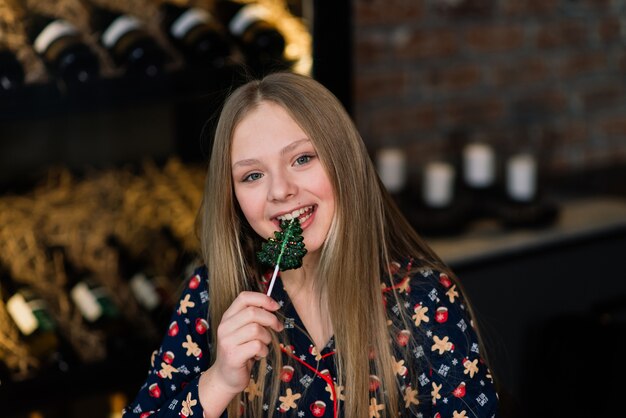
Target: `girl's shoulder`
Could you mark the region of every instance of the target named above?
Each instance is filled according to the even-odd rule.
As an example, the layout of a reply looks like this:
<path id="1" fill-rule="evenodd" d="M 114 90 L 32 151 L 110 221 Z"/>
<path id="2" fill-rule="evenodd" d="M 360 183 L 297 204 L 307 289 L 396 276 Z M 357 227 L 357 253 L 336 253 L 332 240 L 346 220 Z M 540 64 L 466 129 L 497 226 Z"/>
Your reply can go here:
<path id="1" fill-rule="evenodd" d="M 396 353 L 406 362 L 413 361 L 414 368 L 410 370 L 399 368 L 403 375 L 413 372 L 412 384 L 425 398 L 423 403 L 432 406 L 432 415 L 468 417 L 491 417 L 496 414 L 498 402 L 491 373 L 484 359 L 483 351 L 468 304 L 456 279 L 443 268 L 439 270 L 422 263 L 410 260 L 393 264 L 391 283 L 383 286 L 383 294 L 388 314 L 388 324 L 394 340 Z"/>
<path id="2" fill-rule="evenodd" d="M 465 338 L 465 334 L 471 333 L 474 338 L 474 322 L 471 314 L 471 310 L 466 300 L 461 287 L 451 273 L 428 266 L 424 263 L 409 258 L 408 261 L 395 263 L 392 269 L 391 284 L 383 284 L 383 299 L 388 311 L 388 317 L 393 321 L 397 318 L 409 318 L 414 327 L 423 331 L 441 332 L 451 336 L 458 334 L 458 338 Z"/>
<path id="3" fill-rule="evenodd" d="M 418 259 L 412 258 L 407 258 L 400 261 L 392 261 L 387 269 L 391 274 L 384 282 L 382 286 L 383 293 L 389 293 L 393 291 L 397 294 L 402 295 L 409 296 L 413 299 L 422 299 L 437 302 L 441 299 L 442 295 L 452 295 L 456 292 L 454 299 L 459 296 L 458 284 L 451 274 L 444 270 L 444 267 L 437 269 Z"/>
<path id="4" fill-rule="evenodd" d="M 195 268 L 186 278 L 186 286 L 201 291 L 208 290 L 208 268 L 204 265 L 200 265 Z"/>
<path id="5" fill-rule="evenodd" d="M 205 316 L 209 300 L 208 281 L 208 274 L 205 266 L 199 266 L 184 280 L 180 294 L 177 311 L 178 314 L 184 314 L 188 316 Z"/>

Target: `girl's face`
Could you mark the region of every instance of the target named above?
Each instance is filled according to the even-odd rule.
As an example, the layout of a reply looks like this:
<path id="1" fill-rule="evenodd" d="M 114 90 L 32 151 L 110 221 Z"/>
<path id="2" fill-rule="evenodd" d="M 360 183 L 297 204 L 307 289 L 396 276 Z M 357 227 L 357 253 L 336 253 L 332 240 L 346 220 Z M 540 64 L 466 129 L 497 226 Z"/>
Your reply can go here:
<path id="1" fill-rule="evenodd" d="M 317 156 L 314 146 L 299 126 L 281 106 L 271 102 L 262 102 L 259 106 L 253 110 L 236 126 L 233 137 L 231 156 L 233 181 L 235 194 L 244 215 L 251 226 L 264 240 L 273 236 L 273 232 L 280 230 L 279 223 L 281 219 L 299 218 L 303 231 L 304 243 L 309 253 L 314 253 L 321 248 L 328 234 L 334 214 L 335 206 L 334 196 L 330 180 Z"/>

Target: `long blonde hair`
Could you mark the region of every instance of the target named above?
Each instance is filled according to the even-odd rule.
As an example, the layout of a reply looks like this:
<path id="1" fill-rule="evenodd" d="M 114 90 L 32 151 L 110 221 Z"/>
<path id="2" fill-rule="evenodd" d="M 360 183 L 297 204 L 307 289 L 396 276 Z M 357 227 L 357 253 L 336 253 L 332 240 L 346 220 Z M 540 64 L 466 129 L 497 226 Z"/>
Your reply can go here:
<path id="1" fill-rule="evenodd" d="M 201 239 L 203 256 L 209 273 L 210 317 L 213 340 L 223 314 L 241 291 L 258 289 L 259 267 L 254 257 L 260 241 L 243 216 L 234 197 L 231 169 L 231 146 L 233 133 L 238 123 L 262 101 L 270 101 L 283 107 L 298 124 L 312 142 L 333 186 L 336 208 L 332 225 L 321 253 L 317 285 L 326 302 L 334 333 L 338 382 L 346 386 L 344 412 L 347 417 L 369 417 L 369 374 L 377 374 L 381 383 L 381 392 L 386 394 L 384 415 L 392 418 L 398 416 L 398 394 L 396 378 L 392 368 L 393 357 L 386 314 L 381 295 L 381 280 L 391 275 L 387 267 L 391 260 L 413 256 L 419 258 L 423 266 L 446 270 L 442 263 L 412 229 L 381 184 L 362 140 L 349 116 L 336 98 L 319 83 L 308 77 L 289 73 L 274 73 L 260 80 L 252 81 L 234 91 L 224 105 L 216 129 L 201 213 Z M 275 336 L 269 359 L 274 369 L 281 364 L 281 352 Z M 278 375 L 269 383 L 272 403 L 276 401 L 279 385 Z M 254 407 L 245 409 L 245 416 L 262 416 L 261 401 Z M 240 395 L 230 405 L 229 412 L 239 411 Z M 370 352 L 374 352 L 373 369 L 370 365 Z M 265 368 L 262 363 L 259 372 L 264 373 Z M 259 381 L 262 385 L 265 379 L 261 375 Z"/>

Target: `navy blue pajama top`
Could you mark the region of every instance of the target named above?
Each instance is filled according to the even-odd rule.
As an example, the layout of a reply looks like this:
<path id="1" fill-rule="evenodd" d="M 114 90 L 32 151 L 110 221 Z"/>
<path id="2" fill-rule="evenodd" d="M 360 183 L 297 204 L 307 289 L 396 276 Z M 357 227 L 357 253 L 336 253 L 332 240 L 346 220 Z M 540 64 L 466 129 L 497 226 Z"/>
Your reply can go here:
<path id="1" fill-rule="evenodd" d="M 381 286 L 391 328 L 394 335 L 394 370 L 398 379 L 400 416 L 447 418 L 497 417 L 498 402 L 490 372 L 481 357 L 479 343 L 459 288 L 448 275 L 427 269 L 411 267 L 412 260 L 402 264 L 394 263 L 397 273 L 392 284 Z M 153 353 L 147 378 L 136 398 L 124 411 L 124 417 L 189 417 L 202 418 L 203 413 L 198 394 L 198 376 L 211 365 L 208 323 L 208 281 L 206 268 L 201 268 L 188 280 L 161 346 Z M 279 373 L 281 384 L 278 401 L 274 404 L 264 403 L 262 408 L 276 417 L 316 417 L 333 418 L 342 415 L 342 401 L 346 389 L 336 381 L 335 351 L 333 338 L 319 353 L 305 332 L 305 328 L 282 285 L 281 279 L 277 279 L 271 296 L 282 306 L 285 329 L 279 335 L 286 333 L 289 343 L 282 346 L 283 368 L 275 371 L 268 365 L 269 374 Z M 380 418 L 384 405 L 378 386 L 378 378 L 372 374 L 370 378 L 370 418 Z M 258 390 L 258 384 L 253 376 L 243 396 L 245 409 L 247 403 L 259 396 L 270 397 Z M 407 330 L 399 321 L 401 310 L 406 310 L 411 321 Z M 399 359 L 398 350 L 407 350 L 412 361 L 410 365 Z M 390 292 L 393 287 L 399 295 L 401 303 L 396 303 Z"/>

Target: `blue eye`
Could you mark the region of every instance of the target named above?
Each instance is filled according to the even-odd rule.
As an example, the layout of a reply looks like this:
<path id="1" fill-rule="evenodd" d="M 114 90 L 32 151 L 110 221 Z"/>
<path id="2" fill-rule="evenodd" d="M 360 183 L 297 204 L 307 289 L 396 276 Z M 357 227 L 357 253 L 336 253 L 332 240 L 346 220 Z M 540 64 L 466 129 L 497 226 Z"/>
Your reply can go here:
<path id="1" fill-rule="evenodd" d="M 262 177 L 262 174 L 260 173 L 252 173 L 244 177 L 243 181 L 246 182 L 252 182 L 258 180 Z"/>
<path id="2" fill-rule="evenodd" d="M 301 155 L 303 156 L 299 156 L 295 161 L 295 164 L 300 165 L 302 165 L 307 163 L 314 157 L 311 155 Z"/>

